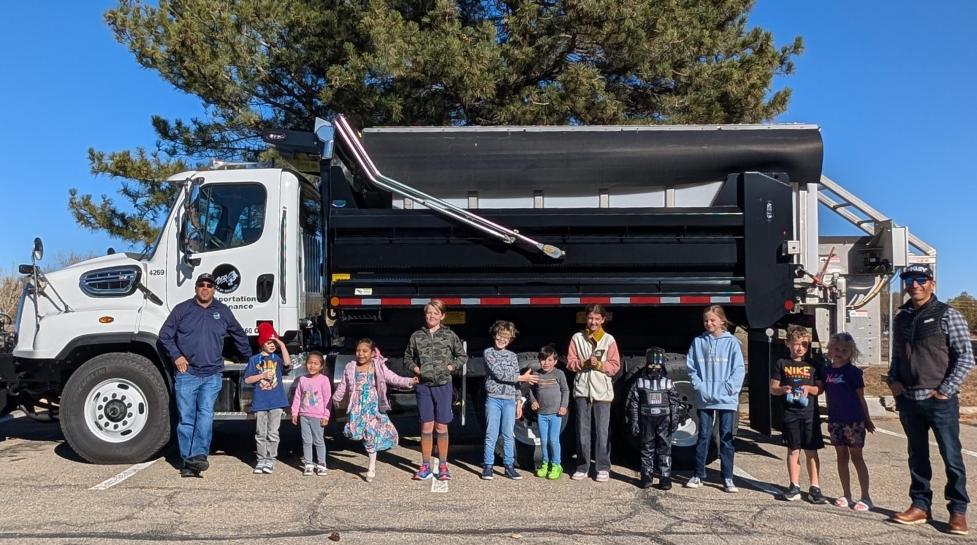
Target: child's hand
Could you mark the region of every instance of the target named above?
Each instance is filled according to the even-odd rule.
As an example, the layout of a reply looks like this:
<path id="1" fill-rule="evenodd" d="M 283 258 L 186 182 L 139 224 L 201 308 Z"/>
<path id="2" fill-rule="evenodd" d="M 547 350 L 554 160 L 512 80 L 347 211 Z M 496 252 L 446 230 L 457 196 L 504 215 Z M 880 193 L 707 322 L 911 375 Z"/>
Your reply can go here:
<path id="1" fill-rule="evenodd" d="M 533 401 L 531 404 L 531 406 L 532 410 L 537 411 L 538 411 L 540 406 L 538 402 L 539 401 Z"/>
<path id="2" fill-rule="evenodd" d="M 567 413 L 567 408 L 565 407 L 560 407 L 557 414 L 560 416 L 565 416 Z"/>
<path id="3" fill-rule="evenodd" d="M 449 373 L 454 372 L 454 368 L 453 365 L 449 364 L 446 367 L 449 372 Z"/>
<path id="4" fill-rule="evenodd" d="M 421 371 L 419 367 L 418 366 L 414 366 L 412 370 L 413 373 L 418 376 L 421 374 Z"/>
<path id="5" fill-rule="evenodd" d="M 518 376 L 517 382 L 521 382 L 528 383 L 533 385 L 538 384 L 539 380 L 538 376 L 532 374 L 532 369 L 527 369 L 523 374 Z"/>
<path id="6" fill-rule="evenodd" d="M 416 376 L 412 378 L 412 384 L 414 385 L 419 384 L 419 377 Z"/>
<path id="7" fill-rule="evenodd" d="M 874 423 L 871 419 L 872 418 L 866 418 L 865 423 L 865 427 L 866 431 L 870 433 L 874 433 L 876 430 Z"/>
<path id="8" fill-rule="evenodd" d="M 298 425 L 298 415 L 292 415 L 291 418 L 291 423 L 294 425 Z"/>
<path id="9" fill-rule="evenodd" d="M 329 419 L 327 418 L 322 418 L 320 421 L 320 423 L 322 427 L 326 427 L 328 425 L 329 421 Z"/>
<path id="10" fill-rule="evenodd" d="M 517 403 L 515 409 L 515 417 L 513 417 L 517 420 L 521 419 L 523 415 L 523 406 L 521 403 Z"/>

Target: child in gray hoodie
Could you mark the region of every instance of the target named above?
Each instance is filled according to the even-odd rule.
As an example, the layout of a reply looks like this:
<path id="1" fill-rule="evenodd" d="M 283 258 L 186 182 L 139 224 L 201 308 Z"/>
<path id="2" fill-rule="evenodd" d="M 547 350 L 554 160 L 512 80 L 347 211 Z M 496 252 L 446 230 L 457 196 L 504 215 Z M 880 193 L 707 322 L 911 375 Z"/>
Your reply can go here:
<path id="1" fill-rule="evenodd" d="M 729 493 L 738 492 L 733 480 L 733 466 L 735 450 L 733 444 L 733 425 L 738 408 L 740 392 L 745 375 L 745 366 L 740 343 L 728 330 L 728 323 L 723 307 L 711 304 L 703 313 L 704 333 L 694 339 L 687 355 L 687 367 L 694 392 L 698 418 L 698 438 L 696 450 L 695 471 L 685 486 L 689 488 L 698 488 L 706 476 L 705 467 L 714 424 L 719 426 L 721 473 L 725 491 Z"/>

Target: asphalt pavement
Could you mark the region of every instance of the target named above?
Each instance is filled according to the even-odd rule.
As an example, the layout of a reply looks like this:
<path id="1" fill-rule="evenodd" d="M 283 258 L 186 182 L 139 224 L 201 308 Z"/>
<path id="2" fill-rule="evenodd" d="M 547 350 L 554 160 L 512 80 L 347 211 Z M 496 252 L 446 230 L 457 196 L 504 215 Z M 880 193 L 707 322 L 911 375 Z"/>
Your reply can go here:
<path id="1" fill-rule="evenodd" d="M 742 426 L 737 436 L 736 475 L 740 493 L 727 495 L 718 485 L 718 461 L 710 467 L 707 485 L 698 489 L 681 488 L 689 472 L 679 470 L 673 491 L 640 490 L 629 456 L 616 455 L 611 482 L 537 479 L 526 470 L 521 481 L 507 480 L 498 472 L 492 481 L 479 480 L 481 447 L 476 436 L 448 452 L 454 478 L 446 485 L 409 479 L 419 459 L 415 424 L 397 422 L 404 434 L 399 448 L 380 456 L 376 481 L 364 481 L 366 457 L 359 445 L 338 438 L 340 427 L 331 426 L 327 435 L 331 471 L 326 476 L 304 477 L 299 466 L 300 439 L 296 430 L 284 422 L 281 461 L 273 475 L 253 475 L 253 424 L 242 422 L 217 425 L 210 470 L 200 479 L 179 478 L 172 447 L 159 459 L 138 465 L 102 466 L 82 462 L 65 443 L 58 426 L 19 416 L 0 423 L 0 543 L 42 543 L 101 544 L 151 542 L 180 543 L 399 543 L 596 543 L 727 544 L 837 543 L 852 540 L 870 544 L 957 543 L 971 539 L 943 534 L 947 515 L 942 497 L 943 468 L 934 445 L 935 523 L 906 528 L 886 521 L 890 515 L 909 506 L 905 442 L 897 418 L 876 418 L 880 431 L 869 437 L 866 450 L 876 511 L 865 513 L 803 501 L 785 502 L 774 497 L 786 482 L 785 451 L 777 438 L 765 438 Z M 832 498 L 840 493 L 833 448 L 822 451 L 822 490 Z M 977 460 L 977 427 L 964 423 L 962 435 L 969 480 L 974 483 Z"/>

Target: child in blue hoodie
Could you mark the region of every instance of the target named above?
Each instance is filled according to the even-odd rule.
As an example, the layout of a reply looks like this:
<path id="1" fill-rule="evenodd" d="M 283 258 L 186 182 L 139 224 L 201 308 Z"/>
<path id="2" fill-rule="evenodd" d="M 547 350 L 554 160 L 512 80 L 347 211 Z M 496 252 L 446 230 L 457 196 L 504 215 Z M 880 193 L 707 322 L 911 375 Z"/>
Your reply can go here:
<path id="1" fill-rule="evenodd" d="M 721 472 L 725 492 L 731 493 L 738 492 L 733 480 L 734 447 L 733 442 L 733 425 L 738 408 L 740 392 L 745 375 L 745 365 L 739 341 L 727 330 L 728 324 L 724 309 L 718 305 L 711 305 L 703 312 L 704 333 L 694 339 L 687 355 L 687 368 L 695 394 L 698 419 L 698 437 L 696 450 L 695 473 L 684 486 L 698 489 L 706 475 L 705 466 L 714 425 L 719 425 Z"/>

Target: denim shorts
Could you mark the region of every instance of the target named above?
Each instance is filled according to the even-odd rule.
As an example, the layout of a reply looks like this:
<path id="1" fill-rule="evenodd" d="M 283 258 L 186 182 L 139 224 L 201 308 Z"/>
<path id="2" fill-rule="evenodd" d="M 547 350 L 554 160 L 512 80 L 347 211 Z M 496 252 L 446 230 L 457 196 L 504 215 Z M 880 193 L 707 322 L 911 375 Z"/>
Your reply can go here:
<path id="1" fill-rule="evenodd" d="M 449 424 L 453 418 L 452 402 L 453 398 L 453 387 L 450 383 L 438 386 L 422 384 L 415 385 L 417 405 L 419 416 L 421 422 L 436 422 L 440 424 Z"/>

